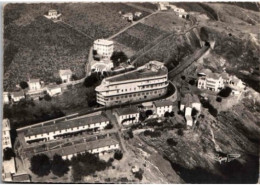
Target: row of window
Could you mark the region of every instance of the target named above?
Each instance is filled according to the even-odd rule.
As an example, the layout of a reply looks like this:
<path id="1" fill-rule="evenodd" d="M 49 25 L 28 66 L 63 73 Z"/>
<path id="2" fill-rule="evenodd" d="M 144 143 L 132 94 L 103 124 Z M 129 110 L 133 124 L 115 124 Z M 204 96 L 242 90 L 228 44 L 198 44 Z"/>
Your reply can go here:
<path id="1" fill-rule="evenodd" d="M 148 95 L 151 94 L 149 95 L 161 93 L 163 91 L 161 90 L 154 90 L 156 91 L 145 92 L 132 94 L 119 96 L 115 97 L 107 98 L 105 98 L 106 101 L 111 100 L 111 101 L 116 100 L 127 98 L 130 98 L 144 95 Z"/>
<path id="2" fill-rule="evenodd" d="M 95 124 L 91 124 L 90 126 L 86 125 L 87 126 L 82 126 L 82 129 L 88 128 L 92 125 L 96 126 L 100 126 L 101 124 L 102 123 L 97 123 Z M 69 131 L 78 130 L 81 128 L 79 127 L 75 127 L 73 128 L 65 129 L 65 131 Z M 60 131 L 54 131 L 54 134 L 57 134 L 62 133 L 62 130 L 58 130 Z M 45 134 L 49 135 L 49 133 L 48 133 L 41 134 L 42 138 L 44 134 Z M 32 136 L 28 136 L 29 140 Z M 37 137 L 37 135 L 35 135 L 33 136 Z"/>

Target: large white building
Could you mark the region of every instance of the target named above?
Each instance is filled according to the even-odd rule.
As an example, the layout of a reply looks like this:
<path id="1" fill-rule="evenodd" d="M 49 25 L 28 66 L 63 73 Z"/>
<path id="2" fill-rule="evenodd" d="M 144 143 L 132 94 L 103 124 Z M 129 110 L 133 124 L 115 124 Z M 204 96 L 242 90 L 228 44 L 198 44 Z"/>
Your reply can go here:
<path id="1" fill-rule="evenodd" d="M 109 123 L 110 122 L 104 112 L 98 112 L 95 114 L 87 115 L 65 121 L 63 121 L 55 123 L 38 125 L 39 126 L 33 126 L 29 129 L 24 130 L 24 136 L 25 142 L 30 143 L 46 141 L 53 140 L 66 137 L 70 135 L 73 135 L 81 132 L 101 130 L 105 128 Z"/>
<path id="2" fill-rule="evenodd" d="M 199 73 L 198 83 L 197 86 L 200 89 L 206 89 L 217 92 L 221 90 L 224 86 L 224 82 L 222 76 L 220 74 L 211 72 L 209 69 L 207 69 L 200 72 Z"/>
<path id="3" fill-rule="evenodd" d="M 113 41 L 103 39 L 99 39 L 94 41 L 94 49 L 97 53 L 99 55 L 103 58 L 109 58 L 111 57 L 114 50 L 114 45 Z"/>
<path id="4" fill-rule="evenodd" d="M 97 102 L 102 105 L 109 106 L 118 104 L 136 102 L 144 100 L 148 100 L 159 97 L 164 96 L 167 92 L 167 88 L 169 84 L 168 79 L 168 70 L 163 63 L 156 61 L 150 61 L 150 62 L 132 71 L 117 75 L 103 79 L 102 83 L 95 89 L 97 93 Z"/>

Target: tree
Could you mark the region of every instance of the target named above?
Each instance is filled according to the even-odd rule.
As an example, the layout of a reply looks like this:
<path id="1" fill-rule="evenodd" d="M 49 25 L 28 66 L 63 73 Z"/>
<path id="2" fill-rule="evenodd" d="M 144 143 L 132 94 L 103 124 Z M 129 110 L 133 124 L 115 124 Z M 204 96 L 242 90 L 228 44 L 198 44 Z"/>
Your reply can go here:
<path id="1" fill-rule="evenodd" d="M 151 110 L 147 110 L 145 114 L 146 114 L 146 117 L 148 117 L 153 114 L 153 111 Z"/>
<path id="2" fill-rule="evenodd" d="M 222 98 L 221 97 L 217 97 L 216 100 L 218 102 L 222 102 Z"/>
<path id="3" fill-rule="evenodd" d="M 30 169 L 33 173 L 39 176 L 44 176 L 49 174 L 50 172 L 51 167 L 51 163 L 48 156 L 44 154 L 40 154 L 33 156 L 30 161 L 31 166 Z"/>
<path id="4" fill-rule="evenodd" d="M 13 151 L 10 147 L 8 147 L 4 149 L 3 152 L 3 160 L 6 160 L 4 161 L 9 160 L 13 157 L 15 157 L 15 153 Z"/>
<path id="5" fill-rule="evenodd" d="M 114 159 L 119 160 L 121 160 L 123 156 L 123 153 L 119 150 L 117 150 L 114 154 Z"/>
<path id="6" fill-rule="evenodd" d="M 167 112 L 165 112 L 164 117 L 168 118 L 169 116 L 170 118 L 170 114 L 167 110 Z"/>
<path id="7" fill-rule="evenodd" d="M 171 146 L 176 146 L 178 142 L 176 141 L 172 138 L 168 138 L 167 140 L 167 144 Z"/>
<path id="8" fill-rule="evenodd" d="M 141 181 L 143 177 L 143 172 L 145 172 L 141 169 L 139 169 L 139 171 L 135 173 L 135 178 L 139 179 Z"/>
<path id="9" fill-rule="evenodd" d="M 44 100 L 47 101 L 51 101 L 52 97 L 48 94 L 47 94 L 45 95 L 44 96 Z"/>
<path id="10" fill-rule="evenodd" d="M 78 78 L 75 74 L 72 74 L 71 79 L 72 80 L 74 81 L 79 79 Z"/>
<path id="11" fill-rule="evenodd" d="M 114 51 L 110 59 L 111 59 L 114 65 L 114 67 L 121 65 L 119 64 L 122 63 L 126 62 L 128 58 L 124 52 L 122 51 Z"/>
<path id="12" fill-rule="evenodd" d="M 225 88 L 221 90 L 218 94 L 219 96 L 223 97 L 227 97 L 231 94 L 232 90 L 230 87 L 225 87 Z"/>
<path id="13" fill-rule="evenodd" d="M 20 82 L 20 87 L 23 89 L 25 89 L 29 87 L 27 82 L 23 81 Z"/>
<path id="14" fill-rule="evenodd" d="M 194 84 L 195 86 L 195 80 L 193 79 L 192 78 L 189 82 L 189 84 L 193 86 Z"/>
<path id="15" fill-rule="evenodd" d="M 53 157 L 51 168 L 52 173 L 55 175 L 60 177 L 67 173 L 69 170 L 69 165 L 67 161 L 63 160 L 61 156 L 57 154 L 56 153 Z"/>
<path id="16" fill-rule="evenodd" d="M 183 136 L 184 134 L 183 129 L 179 128 L 181 129 L 178 129 L 177 133 L 179 136 Z"/>
<path id="17" fill-rule="evenodd" d="M 61 78 L 57 78 L 56 81 L 57 86 L 58 85 L 62 84 L 62 79 Z"/>
<path id="18" fill-rule="evenodd" d="M 106 128 L 104 129 L 112 129 L 113 127 L 114 126 L 110 123 L 104 127 Z"/>
<path id="19" fill-rule="evenodd" d="M 84 86 L 86 87 L 90 87 L 96 85 L 99 80 L 98 79 L 98 74 L 96 73 L 91 73 L 91 75 L 85 78 L 84 82 Z"/>
<path id="20" fill-rule="evenodd" d="M 105 170 L 108 166 L 111 166 L 111 162 L 106 162 L 102 160 L 100 160 L 98 156 L 94 154 L 88 153 L 84 153 L 86 154 L 79 154 L 76 156 L 72 157 L 71 161 L 72 169 L 73 180 L 76 181 L 80 181 L 83 176 L 92 175 L 97 171 L 101 171 Z"/>

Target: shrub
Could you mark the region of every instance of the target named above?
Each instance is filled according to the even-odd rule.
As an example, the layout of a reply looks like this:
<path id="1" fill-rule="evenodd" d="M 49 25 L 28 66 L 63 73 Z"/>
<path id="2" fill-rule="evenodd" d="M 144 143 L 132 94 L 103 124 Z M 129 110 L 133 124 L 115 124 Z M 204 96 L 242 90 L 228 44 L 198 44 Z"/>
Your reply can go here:
<path id="1" fill-rule="evenodd" d="M 194 84 L 195 86 L 195 80 L 193 79 L 192 78 L 189 82 L 189 84 L 193 86 Z"/>
<path id="2" fill-rule="evenodd" d="M 225 87 L 225 88 L 221 90 L 218 94 L 219 96 L 223 97 L 227 97 L 231 94 L 232 90 L 230 87 Z"/>
<path id="3" fill-rule="evenodd" d="M 130 139 L 132 139 L 134 136 L 132 130 L 130 129 L 127 133 Z"/>
<path id="4" fill-rule="evenodd" d="M 222 102 L 222 98 L 221 97 L 217 97 L 216 100 L 218 102 Z"/>
<path id="5" fill-rule="evenodd" d="M 4 149 L 3 152 L 3 160 L 6 160 L 4 161 L 9 160 L 13 157 L 15 157 L 15 154 L 11 148 L 8 147 Z"/>
<path id="6" fill-rule="evenodd" d="M 90 87 L 96 85 L 99 80 L 98 78 L 98 74 L 96 73 L 91 73 L 91 75 L 87 77 L 86 78 L 84 81 L 84 86 L 86 87 Z"/>
<path id="7" fill-rule="evenodd" d="M 61 156 L 56 154 L 53 157 L 51 168 L 52 173 L 55 175 L 60 177 L 67 173 L 69 170 L 69 165 L 67 161 L 63 160 Z"/>
<path id="8" fill-rule="evenodd" d="M 176 146 L 178 142 L 176 141 L 172 138 L 168 138 L 167 140 L 167 144 L 171 146 Z"/>
<path id="9" fill-rule="evenodd" d="M 104 127 L 106 128 L 104 129 L 112 129 L 113 127 L 114 126 L 110 123 Z"/>
<path id="10" fill-rule="evenodd" d="M 28 88 L 28 83 L 24 81 L 22 81 L 20 82 L 20 86 L 23 90 L 24 89 Z"/>
<path id="11" fill-rule="evenodd" d="M 117 150 L 114 154 L 114 159 L 119 160 L 121 160 L 123 157 L 123 153 L 122 152 L 118 150 L 118 152 Z"/>
<path id="12" fill-rule="evenodd" d="M 143 170 L 141 169 L 139 169 L 139 171 L 135 173 L 135 178 L 139 179 L 141 181 L 143 177 Z"/>
<path id="13" fill-rule="evenodd" d="M 166 118 L 170 116 L 170 114 L 167 110 L 167 112 L 165 112 L 164 117 L 166 117 Z"/>
<path id="14" fill-rule="evenodd" d="M 31 166 L 30 169 L 33 173 L 39 176 L 44 176 L 49 174 L 50 172 L 51 167 L 51 163 L 48 156 L 43 154 L 40 154 L 33 156 L 30 161 Z"/>
<path id="15" fill-rule="evenodd" d="M 181 76 L 181 79 L 184 80 L 187 78 L 185 76 Z"/>
<path id="16" fill-rule="evenodd" d="M 52 97 L 48 94 L 47 94 L 45 95 L 44 96 L 44 100 L 47 101 L 51 101 Z"/>
<path id="17" fill-rule="evenodd" d="M 145 112 L 146 116 L 147 117 L 148 117 L 153 114 L 153 111 L 152 110 L 148 110 Z"/>
<path id="18" fill-rule="evenodd" d="M 183 136 L 184 134 L 183 129 L 179 128 L 181 129 L 178 129 L 177 133 L 179 136 Z"/>
<path id="19" fill-rule="evenodd" d="M 62 80 L 63 79 L 59 78 L 57 79 L 56 80 L 56 84 L 58 85 L 62 84 Z"/>

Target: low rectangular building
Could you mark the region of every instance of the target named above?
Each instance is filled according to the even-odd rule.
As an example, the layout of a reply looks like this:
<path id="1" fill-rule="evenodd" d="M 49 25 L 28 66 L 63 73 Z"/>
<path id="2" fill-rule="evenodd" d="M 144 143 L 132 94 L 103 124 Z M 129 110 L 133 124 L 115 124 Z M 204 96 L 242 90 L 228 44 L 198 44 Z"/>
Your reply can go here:
<path id="1" fill-rule="evenodd" d="M 29 129 L 24 130 L 24 138 L 27 143 L 39 142 L 44 141 L 54 140 L 58 138 L 62 138 L 75 134 L 88 131 L 95 131 L 104 129 L 109 123 L 110 122 L 105 113 L 101 112 L 98 113 L 100 114 L 81 116 L 81 117 L 55 123 L 48 124 L 38 125 L 34 127 L 33 126 Z"/>
<path id="2" fill-rule="evenodd" d="M 10 131 L 11 130 L 10 123 L 9 119 L 5 119 L 3 120 L 2 129 L 2 150 L 4 150 L 6 148 L 12 148 L 11 140 Z"/>
<path id="3" fill-rule="evenodd" d="M 22 91 L 12 92 L 11 97 L 14 102 L 18 102 L 22 99 L 25 98 L 24 92 L 21 90 Z"/>
<path id="4" fill-rule="evenodd" d="M 47 93 L 51 96 L 53 96 L 58 95 L 62 93 L 61 88 L 59 85 L 52 84 L 54 85 L 49 85 L 47 88 Z"/>
<path id="5" fill-rule="evenodd" d="M 169 100 L 158 100 L 160 101 L 156 101 L 152 104 L 154 104 L 154 108 L 155 112 L 159 117 L 163 117 L 164 116 L 166 112 L 170 112 L 168 113 L 172 112 L 173 108 L 173 102 Z"/>
<path id="6" fill-rule="evenodd" d="M 52 159 L 55 154 L 61 155 L 64 160 L 69 159 L 67 160 L 71 160 L 72 157 L 77 155 L 86 153 L 86 152 L 94 154 L 99 154 L 113 151 L 121 149 L 120 148 L 119 141 L 113 138 L 104 138 L 106 139 L 102 139 L 91 141 L 80 143 L 68 146 L 64 146 L 51 150 L 43 152 L 36 153 L 30 154 L 27 156 L 31 157 L 34 155 L 40 154 L 44 154 L 48 156 L 48 157 Z"/>
<path id="7" fill-rule="evenodd" d="M 65 69 L 67 70 L 59 70 L 59 74 L 62 81 L 62 83 L 67 83 L 71 81 L 72 73 L 73 72 L 69 69 Z"/>
<path id="8" fill-rule="evenodd" d="M 126 125 L 128 125 L 136 123 L 139 121 L 139 112 L 137 108 L 138 107 L 130 107 L 126 108 L 120 108 L 115 111 L 115 115 L 119 124 Z"/>
<path id="9" fill-rule="evenodd" d="M 37 91 L 41 89 L 40 79 L 29 79 L 28 83 L 29 87 L 29 90 L 32 91 Z"/>

